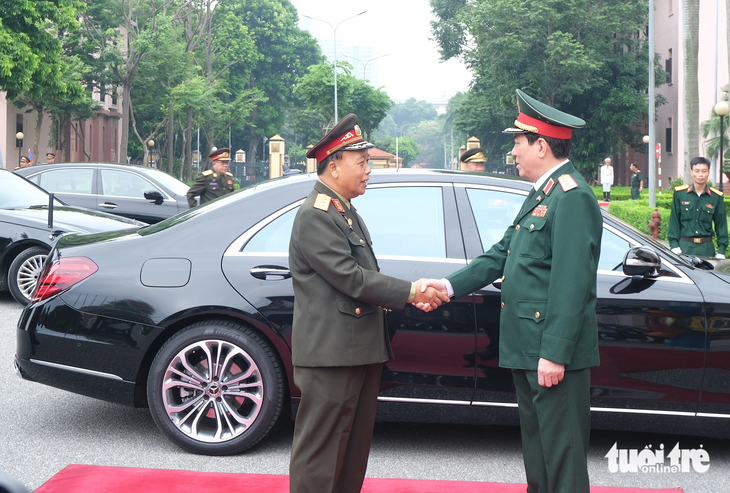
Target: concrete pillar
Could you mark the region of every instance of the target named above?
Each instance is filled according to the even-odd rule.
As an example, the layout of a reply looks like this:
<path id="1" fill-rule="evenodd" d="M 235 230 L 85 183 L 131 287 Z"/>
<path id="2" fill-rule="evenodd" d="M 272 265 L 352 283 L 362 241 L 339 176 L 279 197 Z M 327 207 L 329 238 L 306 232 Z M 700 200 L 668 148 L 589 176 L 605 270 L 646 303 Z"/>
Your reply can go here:
<path id="1" fill-rule="evenodd" d="M 465 170 L 464 165 L 465 164 L 461 162 L 461 157 L 467 149 L 466 150 L 466 146 L 462 145 L 459 149 L 458 155 L 459 163 L 459 170 Z"/>
<path id="2" fill-rule="evenodd" d="M 281 177 L 283 173 L 282 165 L 285 152 L 285 143 L 283 138 L 277 134 L 269 140 L 269 149 L 270 153 L 269 158 L 269 178 Z"/>
<path id="3" fill-rule="evenodd" d="M 317 162 L 315 158 L 306 158 L 306 169 L 307 173 L 310 173 L 315 172 L 316 174 L 317 166 Z M 309 152 L 314 146 L 315 145 L 310 145 L 306 147 L 306 152 L 309 153 Z"/>

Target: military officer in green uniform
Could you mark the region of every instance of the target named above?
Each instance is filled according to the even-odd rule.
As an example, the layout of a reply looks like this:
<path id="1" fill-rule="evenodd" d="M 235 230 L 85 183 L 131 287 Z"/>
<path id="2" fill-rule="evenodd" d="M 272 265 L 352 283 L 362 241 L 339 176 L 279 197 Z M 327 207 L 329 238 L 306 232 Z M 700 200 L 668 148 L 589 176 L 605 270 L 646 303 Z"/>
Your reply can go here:
<path id="1" fill-rule="evenodd" d="M 513 155 L 520 175 L 534 184 L 520 211 L 499 242 L 464 268 L 441 280 L 430 280 L 423 284 L 443 289 L 456 298 L 465 296 L 502 277 L 499 356 L 499 366 L 511 369 L 517 396 L 528 493 L 588 493 L 590 488 L 587 467 L 587 457 L 590 427 L 590 368 L 599 364 L 596 306 L 596 280 L 602 233 L 602 218 L 597 201 L 591 189 L 568 159 L 573 129 L 584 127 L 584 120 L 549 107 L 517 89 L 520 114 L 512 127 L 504 131 L 514 135 Z"/>
<path id="2" fill-rule="evenodd" d="M 631 180 L 631 199 L 635 200 L 640 198 L 640 195 L 643 190 L 643 176 L 642 172 L 638 169 L 635 163 L 630 163 L 630 169 L 632 173 Z"/>
<path id="3" fill-rule="evenodd" d="M 728 243 L 727 216 L 722 192 L 712 187 L 707 187 L 710 169 L 710 161 L 702 157 L 695 157 L 690 163 L 693 185 L 682 185 L 675 188 L 671 209 L 668 233 L 668 240 L 673 251 L 678 254 L 683 253 L 691 255 L 724 259 Z M 714 253 L 713 234 L 717 237 L 718 253 Z"/>
<path id="4" fill-rule="evenodd" d="M 318 181 L 297 212 L 290 237 L 289 262 L 295 298 L 291 344 L 294 382 L 302 394 L 296 418 L 290 465 L 290 492 L 295 493 L 359 493 L 364 480 L 372 436 L 382 366 L 393 356 L 385 323 L 385 310 L 402 310 L 407 302 L 422 303 L 432 308 L 448 301 L 449 297 L 432 288 L 420 290 L 420 282 L 412 283 L 380 274 L 368 229 L 351 201 L 365 192 L 371 170 L 368 164 L 368 149 L 375 146 L 363 140 L 355 115 L 349 114 L 306 154 L 317 161 Z"/>
<path id="5" fill-rule="evenodd" d="M 203 171 L 196 179 L 195 183 L 190 187 L 187 196 L 188 202 L 191 208 L 198 205 L 194 197 L 200 196 L 200 205 L 234 191 L 233 179 L 233 175 L 228 172 L 230 161 L 229 148 L 223 148 L 212 151 L 209 155 L 212 161 L 212 169 Z"/>

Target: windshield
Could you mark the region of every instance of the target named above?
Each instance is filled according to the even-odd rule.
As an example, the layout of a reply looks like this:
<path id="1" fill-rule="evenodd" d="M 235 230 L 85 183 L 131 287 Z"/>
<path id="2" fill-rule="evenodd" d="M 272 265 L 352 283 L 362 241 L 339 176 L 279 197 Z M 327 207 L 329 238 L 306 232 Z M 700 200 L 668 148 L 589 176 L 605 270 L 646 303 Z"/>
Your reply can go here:
<path id="1" fill-rule="evenodd" d="M 49 197 L 47 193 L 35 185 L 24 178 L 11 172 L 0 170 L 0 209 L 5 209 L 28 208 L 34 206 L 48 206 Z M 56 198 L 53 205 L 60 206 L 64 204 Z"/>
<path id="2" fill-rule="evenodd" d="M 161 171 L 152 169 L 148 169 L 147 172 L 148 174 L 170 190 L 177 195 L 185 196 L 189 189 L 188 185 L 177 179 Z"/>

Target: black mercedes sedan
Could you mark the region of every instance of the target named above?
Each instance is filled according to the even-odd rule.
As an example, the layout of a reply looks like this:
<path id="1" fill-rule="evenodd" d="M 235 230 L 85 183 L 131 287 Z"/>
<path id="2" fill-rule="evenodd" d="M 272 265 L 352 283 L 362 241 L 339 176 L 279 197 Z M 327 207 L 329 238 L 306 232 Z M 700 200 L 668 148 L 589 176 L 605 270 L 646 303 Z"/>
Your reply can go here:
<path id="1" fill-rule="evenodd" d="M 15 171 L 68 204 L 109 213 L 153 224 L 190 208 L 186 196 L 189 187 L 181 181 L 159 170 L 147 167 L 104 163 L 56 163 L 23 168 Z"/>
<path id="2" fill-rule="evenodd" d="M 71 207 L 56 198 L 51 208 L 49 194 L 23 178 L 0 168 L 0 291 L 9 291 L 18 302 L 25 304 L 29 302 L 45 260 L 55 240 L 61 235 L 67 233 L 98 233 L 147 226 L 144 223 L 76 207 Z"/>
<path id="3" fill-rule="evenodd" d="M 274 180 L 249 187 L 141 230 L 61 237 L 51 254 L 31 304 L 26 307 L 18 323 L 16 369 L 23 378 L 89 396 L 132 406 L 148 406 L 158 426 L 174 443 L 191 452 L 214 455 L 238 453 L 259 442 L 281 416 L 289 420 L 296 410 L 299 392 L 293 382 L 290 346 L 293 298 L 287 254 L 293 218 L 317 178 L 310 174 Z M 593 427 L 730 437 L 730 277 L 719 270 L 702 270 L 694 259 L 682 258 L 606 212 L 597 284 L 601 366 L 592 369 Z M 388 322 L 395 358 L 385 365 L 379 399 L 380 419 L 514 424 L 518 422 L 515 394 L 509 370 L 498 367 L 500 281 L 426 314 L 409 305 L 401 312 L 390 312 Z M 406 279 L 440 278 L 463 266 L 498 241 L 518 211 L 531 185 L 523 180 L 476 174 L 430 170 L 374 170 L 366 193 L 353 202 L 368 225 L 383 273 Z"/>

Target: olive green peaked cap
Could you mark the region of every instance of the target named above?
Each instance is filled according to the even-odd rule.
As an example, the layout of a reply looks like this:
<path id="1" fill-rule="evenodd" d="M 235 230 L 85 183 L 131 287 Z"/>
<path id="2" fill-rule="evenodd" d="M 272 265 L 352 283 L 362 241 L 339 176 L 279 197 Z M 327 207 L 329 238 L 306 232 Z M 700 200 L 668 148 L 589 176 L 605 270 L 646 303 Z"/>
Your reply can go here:
<path id="1" fill-rule="evenodd" d="M 522 91 L 518 89 L 516 90 L 519 115 L 514 123 L 515 127 L 506 128 L 503 133 L 535 133 L 547 137 L 568 140 L 572 137 L 572 130 L 581 128 L 585 126 L 585 121 L 579 118 L 556 109 L 531 97 Z"/>

